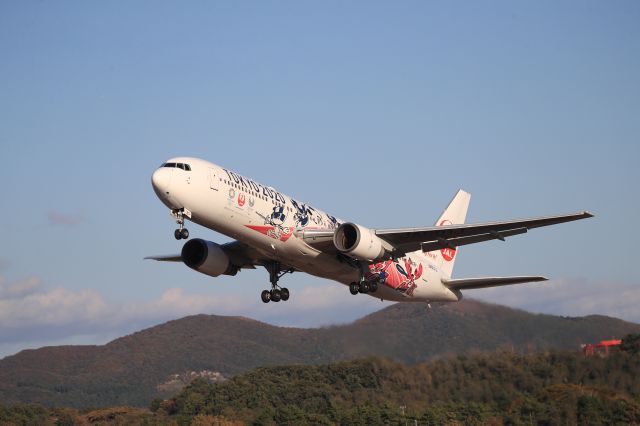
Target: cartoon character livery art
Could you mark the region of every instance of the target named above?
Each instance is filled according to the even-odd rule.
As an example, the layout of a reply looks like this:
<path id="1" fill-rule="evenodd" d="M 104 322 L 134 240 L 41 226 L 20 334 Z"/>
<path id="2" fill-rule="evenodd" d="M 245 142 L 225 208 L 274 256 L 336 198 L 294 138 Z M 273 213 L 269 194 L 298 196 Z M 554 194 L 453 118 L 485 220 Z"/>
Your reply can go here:
<path id="1" fill-rule="evenodd" d="M 309 217 L 312 211 L 312 210 L 307 207 L 304 203 L 300 203 L 293 199 L 291 199 L 291 203 L 296 211 L 294 215 L 294 220 L 297 226 L 302 228 L 307 226 L 309 223 Z"/>
<path id="2" fill-rule="evenodd" d="M 264 224 L 268 226 L 255 226 L 247 225 L 248 228 L 255 230 L 274 239 L 285 242 L 290 238 L 293 233 L 294 228 L 284 226 L 286 215 L 284 212 L 284 206 L 276 206 L 272 208 L 272 212 L 268 215 L 263 215 L 256 212 L 257 215 L 264 219 Z"/>
<path id="3" fill-rule="evenodd" d="M 423 264 L 414 262 L 409 258 L 405 258 L 398 260 L 390 260 L 369 265 L 369 272 L 367 276 L 370 281 L 376 280 L 380 283 L 385 285 L 399 292 L 407 297 L 413 297 L 414 291 L 417 287 L 416 281 L 422 276 L 423 270 Z"/>
<path id="4" fill-rule="evenodd" d="M 208 276 L 235 275 L 243 269 L 266 268 L 271 286 L 260 294 L 264 303 L 289 300 L 289 291 L 277 283 L 287 272 L 303 272 L 347 285 L 351 294 L 367 294 L 378 299 L 405 302 L 456 302 L 466 290 L 547 280 L 539 276 L 453 278 L 453 266 L 459 256 L 459 246 L 494 240 L 504 241 L 514 236 L 527 233 L 532 229 L 592 217 L 589 212 L 522 219 L 464 224 L 471 195 L 460 189 L 432 226 L 405 228 L 370 228 L 354 222 L 342 221 L 316 208 L 293 199 L 277 190 L 207 161 L 191 157 L 176 157 L 166 161 L 153 173 L 152 184 L 156 195 L 168 209 L 180 228 L 174 230 L 174 238 L 188 240 L 182 247 L 180 254 L 150 257 L 154 260 L 183 263 L 190 268 Z M 185 225 L 188 220 L 231 237 L 233 241 L 221 244 L 201 238 L 190 238 Z"/>
<path id="5" fill-rule="evenodd" d="M 291 199 L 291 203 L 295 210 L 294 219 L 297 228 L 304 228 L 310 226 L 317 228 L 335 229 L 339 224 L 336 218 L 328 214 L 317 211 L 312 207 L 298 201 Z M 324 217 L 326 217 L 326 222 L 324 218 Z"/>

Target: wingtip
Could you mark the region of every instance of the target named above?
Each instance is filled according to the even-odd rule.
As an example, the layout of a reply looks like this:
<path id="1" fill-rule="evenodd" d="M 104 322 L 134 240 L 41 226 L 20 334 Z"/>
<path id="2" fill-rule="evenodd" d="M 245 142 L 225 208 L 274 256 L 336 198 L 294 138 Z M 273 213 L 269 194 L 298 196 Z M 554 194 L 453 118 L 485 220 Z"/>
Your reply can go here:
<path id="1" fill-rule="evenodd" d="M 177 262 L 182 261 L 182 259 L 180 255 L 165 255 L 163 256 L 148 256 L 143 259 L 144 260 L 153 260 L 158 261 L 173 262 Z"/>
<path id="2" fill-rule="evenodd" d="M 459 188 L 457 192 L 457 194 L 463 195 L 469 198 L 471 197 L 471 194 L 467 191 L 462 188 Z"/>
<path id="3" fill-rule="evenodd" d="M 589 218 L 594 217 L 594 214 L 590 212 L 585 210 L 585 211 L 582 212 L 582 214 L 585 218 Z"/>

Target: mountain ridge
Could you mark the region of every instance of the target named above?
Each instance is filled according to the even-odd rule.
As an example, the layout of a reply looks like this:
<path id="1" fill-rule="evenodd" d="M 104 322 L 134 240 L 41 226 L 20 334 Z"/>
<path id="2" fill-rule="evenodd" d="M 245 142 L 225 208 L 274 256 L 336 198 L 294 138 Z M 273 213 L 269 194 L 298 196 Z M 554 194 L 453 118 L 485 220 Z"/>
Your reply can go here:
<path id="1" fill-rule="evenodd" d="M 411 365 L 447 354 L 468 352 L 472 350 L 489 351 L 508 344 L 516 352 L 527 352 L 551 349 L 579 349 L 579 344 L 640 332 L 640 325 L 605 316 L 567 317 L 529 313 L 522 310 L 471 300 L 465 300 L 455 304 L 447 304 L 428 308 L 422 304 L 394 304 L 365 316 L 349 324 L 312 328 L 280 327 L 245 317 L 197 314 L 159 324 L 113 340 L 105 345 L 55 346 L 25 350 L 0 360 L 0 400 L 6 402 L 38 402 L 48 405 L 84 407 L 123 404 L 146 406 L 151 399 L 159 394 L 156 387 L 167 380 L 168 375 L 190 371 L 211 370 L 232 376 L 256 367 L 295 364 L 322 364 L 373 355 L 380 356 Z"/>

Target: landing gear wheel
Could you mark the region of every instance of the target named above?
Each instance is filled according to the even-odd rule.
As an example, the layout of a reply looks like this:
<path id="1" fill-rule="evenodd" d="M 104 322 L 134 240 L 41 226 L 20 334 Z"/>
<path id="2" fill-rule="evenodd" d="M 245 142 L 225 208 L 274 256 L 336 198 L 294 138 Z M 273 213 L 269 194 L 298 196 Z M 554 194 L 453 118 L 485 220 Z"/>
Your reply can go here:
<path id="1" fill-rule="evenodd" d="M 176 229 L 174 232 L 174 236 L 177 240 L 184 239 L 188 239 L 189 235 L 189 231 L 185 228 L 180 228 L 182 229 Z"/>
<path id="2" fill-rule="evenodd" d="M 373 281 L 369 283 L 369 292 L 374 293 L 377 291 L 378 287 L 378 283 L 375 281 Z"/>
<path id="3" fill-rule="evenodd" d="M 365 294 L 363 293 L 368 293 L 370 289 L 369 284 L 365 281 L 364 281 L 359 284 L 359 292 Z"/>
<path id="4" fill-rule="evenodd" d="M 290 294 L 288 289 L 286 288 L 282 288 L 280 291 L 280 296 L 282 301 L 287 301 L 289 298 Z"/>
<path id="5" fill-rule="evenodd" d="M 274 302 L 279 302 L 281 299 L 281 291 L 278 289 L 276 288 L 271 290 L 271 300 Z"/>
<path id="6" fill-rule="evenodd" d="M 172 216 L 176 219 L 176 223 L 178 224 L 179 228 L 174 231 L 174 236 L 176 240 L 185 239 L 189 238 L 189 232 L 184 226 L 185 222 L 185 208 L 177 209 L 171 211 Z M 186 216 L 190 218 L 192 213 L 188 212 Z"/>
<path id="7" fill-rule="evenodd" d="M 291 268 L 284 270 L 281 268 L 281 264 L 277 261 L 273 261 L 264 265 L 269 273 L 271 286 L 271 290 L 266 290 L 262 292 L 262 300 L 265 301 L 265 292 L 268 296 L 269 300 L 274 302 L 287 301 L 290 296 L 290 291 L 286 288 L 280 288 L 278 281 L 281 277 L 288 273 L 293 273 L 295 269 Z"/>
<path id="8" fill-rule="evenodd" d="M 352 282 L 349 286 L 350 293 L 353 295 L 357 295 L 359 292 L 359 287 L 358 283 L 354 282 Z"/>
<path id="9" fill-rule="evenodd" d="M 264 303 L 269 303 L 267 302 L 271 301 L 271 294 L 268 290 L 264 290 L 261 294 L 261 298 Z"/>

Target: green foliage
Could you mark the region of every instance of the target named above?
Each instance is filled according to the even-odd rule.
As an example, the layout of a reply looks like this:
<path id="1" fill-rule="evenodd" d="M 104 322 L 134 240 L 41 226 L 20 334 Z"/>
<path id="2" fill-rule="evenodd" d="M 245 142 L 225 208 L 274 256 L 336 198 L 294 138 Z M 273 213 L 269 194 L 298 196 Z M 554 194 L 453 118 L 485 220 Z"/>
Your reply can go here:
<path id="1" fill-rule="evenodd" d="M 640 357 L 622 350 L 606 358 L 582 356 L 579 352 L 555 352 L 521 355 L 505 351 L 489 354 L 478 353 L 472 356 L 458 356 L 410 366 L 376 357 L 316 366 L 282 366 L 256 369 L 219 384 L 211 384 L 203 379 L 196 379 L 177 396 L 166 400 L 153 399 L 149 410 L 126 407 L 105 408 L 82 412 L 70 409 L 52 409 L 37 405 L 0 406 L 0 424 L 19 425 L 71 425 L 76 424 L 129 425 L 334 425 L 491 425 L 640 424 L 640 389 L 637 378 L 640 374 Z"/>
<path id="2" fill-rule="evenodd" d="M 40 425 L 48 423 L 50 411 L 46 408 L 40 405 L 34 404 L 18 404 L 18 405 L 7 407 L 0 406 L 0 424 L 31 425 Z"/>
<path id="3" fill-rule="evenodd" d="M 155 413 L 157 411 L 160 409 L 163 401 L 162 398 L 154 398 L 151 402 L 149 407 L 150 411 Z"/>
<path id="4" fill-rule="evenodd" d="M 76 422 L 73 415 L 69 412 L 63 411 L 65 412 L 59 412 L 55 417 L 55 425 L 58 426 L 75 426 Z"/>
<path id="5" fill-rule="evenodd" d="M 317 366 L 299 366 L 260 368 L 221 384 L 212 385 L 204 381 L 195 381 L 173 400 L 177 408 L 175 416 L 179 424 L 188 424 L 198 415 L 221 415 L 251 424 L 296 425 L 319 424 L 362 425 L 389 424 L 464 424 L 473 425 L 496 424 L 631 424 L 640 422 L 640 390 L 635 378 L 640 374 L 640 359 L 624 353 L 615 354 L 608 358 L 586 358 L 575 352 L 557 352 L 524 356 L 505 352 L 494 354 L 480 354 L 440 360 L 410 367 L 384 359 L 374 358 Z"/>
<path id="6" fill-rule="evenodd" d="M 636 355 L 640 353 L 640 334 L 628 334 L 623 338 L 620 346 L 620 350 Z"/>
<path id="7" fill-rule="evenodd" d="M 76 409 L 62 408 L 49 408 L 38 405 L 17 404 L 10 406 L 0 406 L 0 425 L 62 426 L 89 425 L 117 426 L 124 425 L 165 425 L 176 424 L 173 420 L 161 413 L 153 417 L 150 412 L 143 409 L 127 407 L 116 407 L 80 412 Z M 220 422 L 220 426 L 227 423 Z"/>

